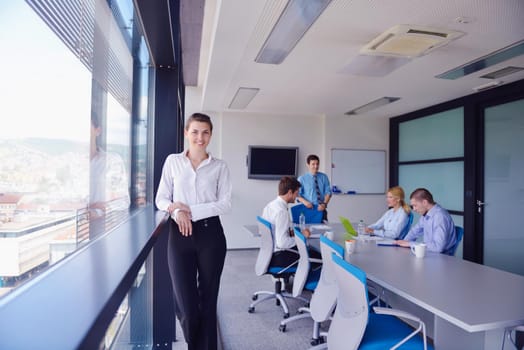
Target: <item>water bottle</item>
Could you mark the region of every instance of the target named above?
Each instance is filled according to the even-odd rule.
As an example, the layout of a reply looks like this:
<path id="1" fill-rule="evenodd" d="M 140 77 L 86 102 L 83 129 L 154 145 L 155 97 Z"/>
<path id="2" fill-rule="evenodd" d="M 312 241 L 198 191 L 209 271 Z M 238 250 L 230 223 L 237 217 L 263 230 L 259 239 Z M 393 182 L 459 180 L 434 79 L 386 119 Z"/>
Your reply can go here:
<path id="1" fill-rule="evenodd" d="M 363 220 L 360 220 L 358 224 L 357 229 L 358 236 L 363 236 L 365 233 L 365 224 Z"/>
<path id="2" fill-rule="evenodd" d="M 303 212 L 301 212 L 299 218 L 299 227 L 302 233 L 305 228 L 306 226 L 306 221 L 305 216 Z"/>

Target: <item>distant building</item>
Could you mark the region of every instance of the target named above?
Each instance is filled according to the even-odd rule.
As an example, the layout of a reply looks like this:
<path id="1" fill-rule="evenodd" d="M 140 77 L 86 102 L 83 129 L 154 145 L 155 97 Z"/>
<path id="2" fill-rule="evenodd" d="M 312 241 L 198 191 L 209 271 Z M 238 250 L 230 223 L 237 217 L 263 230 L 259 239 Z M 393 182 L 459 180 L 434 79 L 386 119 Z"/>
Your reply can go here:
<path id="1" fill-rule="evenodd" d="M 23 196 L 24 195 L 18 194 L 0 193 L 0 222 L 7 222 L 12 221 L 15 212 Z"/>

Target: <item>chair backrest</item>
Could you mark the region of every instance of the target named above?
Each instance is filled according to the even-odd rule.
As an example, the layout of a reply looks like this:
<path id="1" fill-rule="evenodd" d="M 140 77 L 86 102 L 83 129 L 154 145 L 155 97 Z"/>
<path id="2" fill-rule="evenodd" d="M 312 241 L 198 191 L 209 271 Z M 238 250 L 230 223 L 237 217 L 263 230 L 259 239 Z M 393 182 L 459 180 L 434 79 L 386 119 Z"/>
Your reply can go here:
<path id="1" fill-rule="evenodd" d="M 299 229 L 295 228 L 294 231 L 294 236 L 296 244 L 298 249 L 299 255 L 299 260 L 296 272 L 294 277 L 293 284 L 293 296 L 295 297 L 299 296 L 302 292 L 307 281 L 310 268 L 309 254 L 307 248 L 306 240 L 305 236 L 301 233 Z"/>
<path id="2" fill-rule="evenodd" d="M 406 236 L 409 231 L 412 224 L 413 223 L 414 215 L 412 211 L 410 211 L 410 213 L 408 215 L 408 221 L 406 225 L 400 233 L 400 234 L 397 239 L 402 240 Z"/>
<path id="3" fill-rule="evenodd" d="M 332 253 L 332 258 L 339 291 L 337 301 L 337 305 L 334 316 L 329 329 L 328 338 L 328 348 L 331 350 L 338 350 L 357 349 L 363 337 L 366 327 L 369 313 L 365 272 L 347 262 L 336 254 Z"/>
<path id="4" fill-rule="evenodd" d="M 261 240 L 261 244 L 255 265 L 255 272 L 258 277 L 266 273 L 270 263 L 273 254 L 274 246 L 274 242 L 271 223 L 259 216 L 257 217 L 259 232 Z"/>
<path id="5" fill-rule="evenodd" d="M 311 317 L 317 322 L 322 322 L 328 319 L 332 314 L 336 304 L 338 291 L 338 287 L 334 270 L 332 255 L 334 253 L 342 257 L 344 256 L 344 251 L 342 247 L 325 236 L 320 236 L 320 246 L 322 259 L 323 263 L 320 278 L 317 286 L 312 296 L 310 303 L 310 307 Z"/>
<path id="6" fill-rule="evenodd" d="M 313 208 L 309 209 L 305 205 L 300 203 L 291 207 L 290 209 L 293 223 L 298 224 L 299 222 L 299 217 L 301 213 L 304 213 L 306 221 L 306 224 L 322 223 L 323 212 L 317 210 L 317 206 L 313 206 Z"/>
<path id="7" fill-rule="evenodd" d="M 449 249 L 449 255 L 455 255 L 457 249 L 460 243 L 463 238 L 464 230 L 463 228 L 459 226 L 455 226 L 456 242 L 453 247 Z"/>

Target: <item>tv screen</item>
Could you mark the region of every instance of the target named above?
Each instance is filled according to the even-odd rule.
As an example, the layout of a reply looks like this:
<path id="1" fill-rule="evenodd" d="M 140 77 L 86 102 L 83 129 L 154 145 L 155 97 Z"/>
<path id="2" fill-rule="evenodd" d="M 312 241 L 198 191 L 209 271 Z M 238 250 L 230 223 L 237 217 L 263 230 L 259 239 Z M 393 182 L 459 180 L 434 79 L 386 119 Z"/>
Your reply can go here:
<path id="1" fill-rule="evenodd" d="M 272 180 L 279 179 L 283 176 L 296 176 L 297 172 L 298 147 L 261 146 L 249 146 L 248 157 L 248 179 L 263 179 Z"/>

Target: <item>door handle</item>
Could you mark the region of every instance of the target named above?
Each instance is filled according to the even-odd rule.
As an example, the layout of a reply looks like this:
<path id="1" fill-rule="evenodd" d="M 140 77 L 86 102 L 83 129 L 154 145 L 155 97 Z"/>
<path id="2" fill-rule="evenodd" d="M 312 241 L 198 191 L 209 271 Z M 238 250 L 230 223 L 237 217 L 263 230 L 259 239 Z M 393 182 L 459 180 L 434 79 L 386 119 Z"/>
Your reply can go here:
<path id="1" fill-rule="evenodd" d="M 477 203 L 477 207 L 478 213 L 481 213 L 482 211 L 482 207 L 487 203 L 480 201 L 482 200 L 477 200 L 476 203 Z"/>

